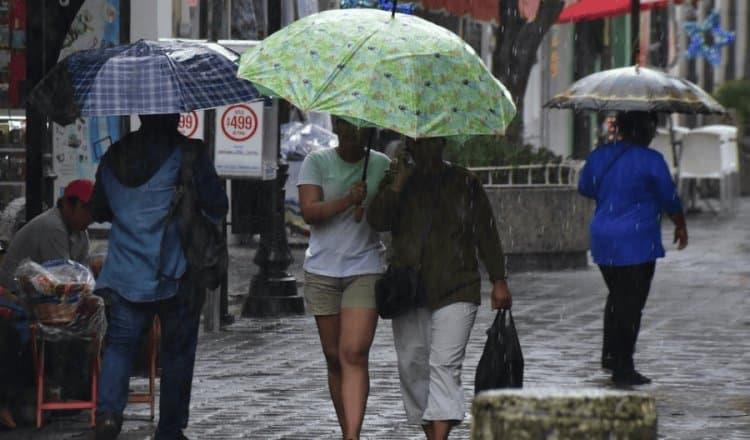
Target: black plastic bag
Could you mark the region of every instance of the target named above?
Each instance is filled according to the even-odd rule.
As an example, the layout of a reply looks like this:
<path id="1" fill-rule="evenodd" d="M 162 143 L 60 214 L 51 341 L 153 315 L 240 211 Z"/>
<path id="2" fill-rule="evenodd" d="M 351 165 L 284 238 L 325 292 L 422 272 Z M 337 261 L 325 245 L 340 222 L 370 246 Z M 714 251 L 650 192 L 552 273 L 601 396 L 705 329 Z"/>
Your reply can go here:
<path id="1" fill-rule="evenodd" d="M 477 367 L 475 379 L 475 393 L 477 394 L 485 390 L 503 388 L 521 388 L 523 383 L 524 362 L 520 344 L 512 316 L 510 310 L 500 310 L 497 314 L 492 326 L 487 331 L 488 337 L 481 358 Z"/>

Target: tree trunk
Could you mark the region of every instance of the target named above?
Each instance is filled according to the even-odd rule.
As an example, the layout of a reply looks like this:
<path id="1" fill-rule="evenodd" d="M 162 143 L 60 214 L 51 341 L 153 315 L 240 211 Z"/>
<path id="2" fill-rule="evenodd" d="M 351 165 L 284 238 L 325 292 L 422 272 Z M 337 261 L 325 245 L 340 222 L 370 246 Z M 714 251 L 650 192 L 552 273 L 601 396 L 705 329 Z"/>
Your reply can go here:
<path id="1" fill-rule="evenodd" d="M 541 0 L 536 19 L 532 22 L 527 22 L 520 14 L 518 6 L 519 0 L 502 0 L 500 8 L 501 12 L 500 23 L 497 32 L 497 43 L 493 56 L 493 74 L 507 87 L 513 98 L 518 110 L 518 114 L 506 131 L 506 138 L 509 143 L 516 145 L 523 145 L 523 101 L 531 69 L 537 63 L 536 55 L 538 48 L 547 32 L 556 21 L 564 6 L 564 0 Z"/>

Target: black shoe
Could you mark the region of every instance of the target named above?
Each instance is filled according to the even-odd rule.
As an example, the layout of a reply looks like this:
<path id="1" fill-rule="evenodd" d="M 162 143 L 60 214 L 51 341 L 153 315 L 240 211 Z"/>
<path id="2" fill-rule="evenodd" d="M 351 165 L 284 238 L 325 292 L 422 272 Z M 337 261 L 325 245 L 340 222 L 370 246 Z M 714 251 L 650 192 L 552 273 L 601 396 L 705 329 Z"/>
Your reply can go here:
<path id="1" fill-rule="evenodd" d="M 614 372 L 612 376 L 612 380 L 616 386 L 634 386 L 650 384 L 652 380 L 645 376 L 634 370 L 630 371 L 622 372 Z"/>
<path id="2" fill-rule="evenodd" d="M 109 413 L 105 413 L 100 415 L 97 415 L 96 424 L 94 431 L 94 440 L 114 440 L 118 437 L 121 430 L 122 422 L 122 417 Z"/>

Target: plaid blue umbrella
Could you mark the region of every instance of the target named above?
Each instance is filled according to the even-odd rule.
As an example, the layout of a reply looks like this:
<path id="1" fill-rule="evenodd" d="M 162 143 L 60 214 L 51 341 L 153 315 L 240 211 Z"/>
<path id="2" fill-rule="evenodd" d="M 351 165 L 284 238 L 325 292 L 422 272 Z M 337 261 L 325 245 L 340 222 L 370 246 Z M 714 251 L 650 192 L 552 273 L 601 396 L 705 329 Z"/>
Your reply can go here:
<path id="1" fill-rule="evenodd" d="M 237 78 L 237 55 L 212 45 L 180 41 L 160 42 L 140 40 L 134 44 L 76 52 L 58 63 L 31 92 L 29 101 L 37 110 L 63 125 L 71 123 L 79 116 L 115 116 L 119 115 L 179 113 L 253 100 L 259 96 L 256 90 L 249 82 Z"/>

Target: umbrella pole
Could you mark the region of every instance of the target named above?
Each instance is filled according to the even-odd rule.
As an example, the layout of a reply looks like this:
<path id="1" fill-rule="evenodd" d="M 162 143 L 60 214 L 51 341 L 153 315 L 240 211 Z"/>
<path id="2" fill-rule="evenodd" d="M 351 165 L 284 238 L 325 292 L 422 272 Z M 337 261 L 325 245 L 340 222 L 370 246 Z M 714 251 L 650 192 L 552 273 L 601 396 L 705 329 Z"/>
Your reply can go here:
<path id="1" fill-rule="evenodd" d="M 677 171 L 677 179 L 679 177 L 680 169 L 679 171 L 680 159 L 681 151 L 678 151 L 678 143 L 675 137 L 674 125 L 672 115 L 668 115 L 668 121 L 670 140 L 673 156 L 673 165 Z"/>
<path id="2" fill-rule="evenodd" d="M 370 155 L 375 129 L 371 128 L 369 133 L 367 146 L 366 150 L 365 159 L 363 170 L 362 182 L 364 183 L 366 188 L 367 171 L 369 162 Z M 355 211 L 355 221 L 359 223 L 363 219 L 364 215 L 364 208 L 362 205 L 358 205 Z"/>

